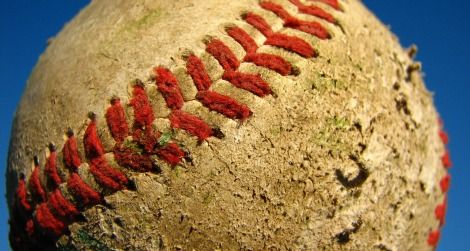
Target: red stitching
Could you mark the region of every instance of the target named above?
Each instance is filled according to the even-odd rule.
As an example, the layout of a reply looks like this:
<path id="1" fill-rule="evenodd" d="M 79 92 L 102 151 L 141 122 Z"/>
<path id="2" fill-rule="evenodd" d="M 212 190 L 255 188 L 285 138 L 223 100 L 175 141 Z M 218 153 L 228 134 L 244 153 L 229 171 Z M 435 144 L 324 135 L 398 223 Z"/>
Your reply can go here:
<path id="1" fill-rule="evenodd" d="M 113 152 L 116 162 L 121 166 L 130 168 L 135 171 L 143 172 L 154 171 L 154 166 L 152 161 L 150 157 L 146 154 L 137 154 L 131 149 L 126 148 L 122 146 L 116 146 Z"/>
<path id="2" fill-rule="evenodd" d="M 115 97 L 111 99 L 111 106 L 107 110 L 105 117 L 112 136 L 117 143 L 123 142 L 129 133 L 129 129 L 127 123 L 125 113 L 119 98 Z M 138 102 L 134 100 L 134 106 L 136 106 Z"/>
<path id="3" fill-rule="evenodd" d="M 321 2 L 326 4 L 329 5 L 337 10 L 341 11 L 341 8 L 339 4 L 338 0 L 308 0 L 310 1 Z"/>
<path id="4" fill-rule="evenodd" d="M 268 84 L 263 80 L 259 74 L 254 74 L 244 73 L 236 71 L 225 71 L 222 78 L 228 81 L 238 88 L 241 88 L 251 92 L 261 97 L 271 94 L 272 92 Z"/>
<path id="5" fill-rule="evenodd" d="M 94 114 L 90 114 L 90 120 L 91 120 L 87 127 L 85 132 L 83 142 L 84 140 L 84 148 L 87 159 L 93 159 L 101 156 L 104 155 L 104 150 L 98 135 L 97 130 L 96 119 Z"/>
<path id="6" fill-rule="evenodd" d="M 91 206 L 97 204 L 101 202 L 101 195 L 87 184 L 83 181 L 77 173 L 72 173 L 70 177 L 67 182 L 67 187 L 72 194 L 83 206 Z"/>
<path id="7" fill-rule="evenodd" d="M 439 137 L 440 137 L 442 142 L 446 145 L 449 143 L 449 138 L 447 133 L 442 129 L 440 129 L 439 132 Z"/>
<path id="8" fill-rule="evenodd" d="M 294 36 L 291 36 L 279 33 L 274 33 L 270 27 L 264 19 L 260 16 L 253 13 L 248 13 L 242 16 L 244 20 L 262 33 L 267 38 L 264 44 L 282 48 L 286 50 L 291 51 L 300 55 L 307 58 L 314 57 L 316 56 L 316 53 L 312 46 L 302 39 Z"/>
<path id="9" fill-rule="evenodd" d="M 98 183 L 114 191 L 120 190 L 124 188 L 124 186 L 128 183 L 128 179 L 124 174 L 117 170 L 111 167 L 103 156 L 101 156 L 92 160 L 91 161 L 90 172 L 94 175 Z"/>
<path id="10" fill-rule="evenodd" d="M 441 158 L 442 163 L 444 167 L 448 169 L 448 168 L 452 167 L 453 164 L 452 163 L 450 156 L 449 150 L 447 149 L 446 149 L 444 154 Z"/>
<path id="11" fill-rule="evenodd" d="M 440 230 L 435 230 L 431 232 L 430 232 L 428 236 L 427 243 L 431 246 L 436 247 L 439 241 L 440 237 Z"/>
<path id="12" fill-rule="evenodd" d="M 444 193 L 447 193 L 450 185 L 450 179 L 451 179 L 449 174 L 445 174 L 447 175 L 443 177 L 440 182 L 441 191 Z"/>
<path id="13" fill-rule="evenodd" d="M 156 75 L 156 82 L 159 90 L 162 94 L 165 99 L 167 106 L 171 109 L 182 109 L 184 102 L 176 77 L 167 69 L 162 67 L 156 67 L 154 71 L 155 71 Z"/>
<path id="14" fill-rule="evenodd" d="M 199 92 L 200 91 L 205 91 L 209 89 L 212 84 L 212 82 L 207 72 L 203 63 L 198 57 L 194 55 L 190 55 L 187 60 L 187 72 L 191 77 Z"/>
<path id="15" fill-rule="evenodd" d="M 270 45 L 288 50 L 296 53 L 302 56 L 307 58 L 316 57 L 317 55 L 316 51 L 309 44 L 303 40 L 297 37 L 285 35 L 286 34 L 280 34 L 276 33 L 266 39 L 265 43 L 266 45 Z"/>
<path id="16" fill-rule="evenodd" d="M 104 150 L 100 139 L 97 132 L 96 123 L 96 119 L 94 115 L 91 115 L 91 120 L 85 132 L 84 139 L 84 143 L 86 155 L 90 162 L 90 171 L 94 176 L 97 182 L 107 188 L 116 191 L 121 189 L 128 183 L 127 177 L 119 171 L 114 169 L 110 167 L 106 160 L 103 156 L 104 154 Z"/>
<path id="17" fill-rule="evenodd" d="M 52 144 L 49 145 L 50 154 L 46 161 L 45 170 L 49 179 L 49 183 L 50 185 L 53 189 L 58 187 L 62 182 L 62 181 L 58 173 L 56 160 L 57 156 L 55 146 Z"/>
<path id="18" fill-rule="evenodd" d="M 211 110 L 222 114 L 229 118 L 236 119 L 244 120 L 248 118 L 252 113 L 250 109 L 245 105 L 239 103 L 235 100 L 227 96 L 211 91 L 199 91 L 196 97 L 203 105 L 207 107 Z"/>
<path id="19" fill-rule="evenodd" d="M 443 203 L 438 205 L 435 209 L 435 213 L 436 219 L 438 219 L 440 223 L 440 226 L 443 226 L 445 223 L 445 219 L 447 208 L 447 196 L 446 196 Z"/>
<path id="20" fill-rule="evenodd" d="M 269 37 L 274 33 L 271 28 L 269 24 L 267 23 L 265 19 L 260 16 L 250 12 L 249 13 L 243 14 L 242 17 L 245 21 L 261 32 L 265 37 Z"/>
<path id="21" fill-rule="evenodd" d="M 240 63 L 231 50 L 220 40 L 214 39 L 207 44 L 206 51 L 215 57 L 223 67 L 225 71 L 222 77 L 223 79 L 228 81 L 238 88 L 241 88 L 251 92 L 261 97 L 271 94 L 272 92 L 268 84 L 263 80 L 259 74 L 254 74 L 244 73 L 236 71 L 239 67 Z"/>
<path id="22" fill-rule="evenodd" d="M 63 150 L 64 161 L 66 166 L 70 168 L 72 171 L 77 170 L 81 163 L 81 160 L 78 152 L 78 148 L 76 139 L 72 130 L 73 129 L 69 129 L 67 132 L 67 139 L 65 143 L 62 152 Z"/>
<path id="23" fill-rule="evenodd" d="M 182 151 L 175 143 L 171 143 L 169 144 L 168 144 L 164 147 L 157 150 L 157 155 L 158 153 L 159 157 L 163 159 L 172 165 L 177 165 L 180 161 L 185 155 L 184 151 Z"/>
<path id="24" fill-rule="evenodd" d="M 19 181 L 18 186 L 16 190 L 16 196 L 18 203 L 22 206 L 24 210 L 29 211 L 31 210 L 31 206 L 27 199 L 27 193 L 26 184 L 24 176 L 21 177 Z"/>
<path id="25" fill-rule="evenodd" d="M 68 221 L 72 221 L 79 213 L 78 209 L 76 208 L 74 204 L 67 200 L 58 189 L 55 189 L 50 195 L 47 204 L 50 209 L 55 212 L 55 216 L 56 215 L 62 219 Z"/>
<path id="26" fill-rule="evenodd" d="M 338 22 L 337 21 L 332 15 L 321 8 L 317 6 L 311 5 L 306 5 L 302 3 L 298 0 L 290 0 L 291 3 L 295 5 L 298 9 L 299 12 L 321 18 L 331 23 L 335 24 Z"/>
<path id="27" fill-rule="evenodd" d="M 256 65 L 270 69 L 275 71 L 284 76 L 290 74 L 292 69 L 291 65 L 285 60 L 282 57 L 275 55 L 263 53 L 259 53 L 255 54 L 248 54 L 244 57 L 244 61 L 253 63 Z"/>
<path id="28" fill-rule="evenodd" d="M 435 247 L 437 246 L 440 236 L 440 230 L 445 222 L 445 217 L 447 209 L 447 195 L 445 195 L 444 201 L 440 204 L 435 207 L 434 213 L 436 218 L 439 222 L 440 225 L 438 229 L 430 232 L 427 239 L 428 245 Z M 450 176 L 446 171 L 446 175 L 440 180 L 439 185 L 443 194 L 445 194 L 448 192 L 450 185 Z M 440 128 L 439 132 L 439 136 L 445 147 L 448 144 L 449 140 L 447 133 L 443 129 L 443 122 L 439 117 L 438 122 Z M 452 165 L 447 147 L 444 154 L 441 158 L 441 161 L 444 167 L 444 168 L 448 169 Z"/>
<path id="29" fill-rule="evenodd" d="M 321 39 L 328 39 L 332 37 L 327 30 L 319 23 L 314 21 L 307 21 L 301 20 L 292 16 L 281 6 L 268 1 L 264 1 L 260 3 L 261 7 L 267 10 L 274 12 L 278 16 L 284 21 L 284 26 L 302 31 L 308 33 L 317 37 Z"/>
<path id="30" fill-rule="evenodd" d="M 256 53 L 258 47 L 253 39 L 242 29 L 238 27 L 231 27 L 226 30 L 228 34 L 238 42 L 244 48 L 247 53 L 243 60 L 246 62 L 250 62 L 256 65 L 270 69 L 275 71 L 283 75 L 287 75 L 291 73 L 292 68 L 290 64 L 280 56 L 264 53 Z"/>
<path id="31" fill-rule="evenodd" d="M 141 128 L 150 127 L 154 120 L 155 119 L 152 107 L 142 84 L 139 80 L 133 88 L 133 97 L 129 103 L 132 107 L 134 111 L 134 129 Z M 164 95 L 165 99 L 170 99 L 171 103 L 168 105 L 175 106 L 181 106 L 178 99 L 174 100 L 175 99 L 172 94 L 173 89 L 171 87 L 172 83 L 167 82 L 161 82 L 159 88 L 164 89 L 166 93 Z M 123 119 L 120 123 L 127 123 Z M 163 69 L 161 73 L 166 73 Z M 165 79 L 160 80 L 165 81 Z M 125 127 L 124 125 L 121 126 Z"/>
<path id="32" fill-rule="evenodd" d="M 46 201 L 46 194 L 44 190 L 39 177 L 39 172 L 40 170 L 39 163 L 36 156 L 34 159 L 34 169 L 30 177 L 28 186 L 34 198 L 39 199 L 39 202 L 43 202 Z"/>
<path id="33" fill-rule="evenodd" d="M 36 207 L 36 212 L 35 217 L 36 221 L 41 228 L 49 234 L 55 236 L 60 236 L 64 231 L 66 227 L 66 225 L 53 214 L 50 210 L 46 203 L 42 203 Z"/>
<path id="34" fill-rule="evenodd" d="M 242 29 L 238 27 L 234 26 L 232 27 L 228 27 L 226 30 L 227 34 L 228 34 L 238 42 L 245 50 L 247 54 L 252 54 L 257 52 L 258 46 L 252 37 Z"/>
<path id="35" fill-rule="evenodd" d="M 212 83 L 204 66 L 203 65 L 201 60 L 195 55 L 189 55 L 187 64 L 188 72 L 193 79 L 198 90 L 196 97 L 204 106 L 225 116 L 232 119 L 239 119 L 244 120 L 250 116 L 251 112 L 247 106 L 239 103 L 235 100 L 227 96 L 208 90 Z M 231 52 L 228 48 L 224 48 L 230 56 Z M 202 137 L 197 136 L 201 139 L 206 138 L 201 135 Z M 222 42 L 222 47 L 226 47 Z M 212 136 L 214 132 L 212 130 L 211 135 Z M 213 53 L 220 53 L 217 51 Z M 224 54 L 219 55 L 223 56 Z M 189 127 L 189 125 L 185 127 Z M 191 134 L 195 134 L 190 132 Z"/>
<path id="36" fill-rule="evenodd" d="M 208 125 L 201 119 L 196 116 L 189 114 L 179 110 L 176 110 L 171 113 L 170 118 L 171 126 L 175 128 L 179 128 L 185 130 L 191 134 L 198 137 L 199 140 L 203 140 L 213 135 L 212 128 Z"/>
<path id="37" fill-rule="evenodd" d="M 226 71 L 233 71 L 237 70 L 240 64 L 240 63 L 232 51 L 221 41 L 217 39 L 213 39 L 207 43 L 206 47 L 206 51 L 210 54 L 215 58 L 216 58 L 219 63 L 223 68 Z"/>
<path id="38" fill-rule="evenodd" d="M 25 229 L 26 232 L 29 237 L 31 237 L 34 233 L 34 221 L 31 219 L 29 219 L 26 224 Z"/>

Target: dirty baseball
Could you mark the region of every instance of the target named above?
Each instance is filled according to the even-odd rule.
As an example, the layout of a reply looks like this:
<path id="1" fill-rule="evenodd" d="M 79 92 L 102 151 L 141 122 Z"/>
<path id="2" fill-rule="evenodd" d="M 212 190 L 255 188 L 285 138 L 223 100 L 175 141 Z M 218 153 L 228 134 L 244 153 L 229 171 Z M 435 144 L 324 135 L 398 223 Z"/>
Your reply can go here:
<path id="1" fill-rule="evenodd" d="M 9 154 L 7 177 L 7 196 L 10 212 L 10 243 L 13 250 L 384 250 L 433 250 L 437 246 L 445 216 L 450 177 L 447 171 L 451 162 L 446 146 L 448 139 L 430 93 L 423 83 L 420 64 L 414 60 L 416 47 L 403 49 L 394 35 L 358 0 L 306 0 L 174 1 L 141 0 L 137 1 L 93 1 L 53 38 L 33 70 L 15 116 Z"/>

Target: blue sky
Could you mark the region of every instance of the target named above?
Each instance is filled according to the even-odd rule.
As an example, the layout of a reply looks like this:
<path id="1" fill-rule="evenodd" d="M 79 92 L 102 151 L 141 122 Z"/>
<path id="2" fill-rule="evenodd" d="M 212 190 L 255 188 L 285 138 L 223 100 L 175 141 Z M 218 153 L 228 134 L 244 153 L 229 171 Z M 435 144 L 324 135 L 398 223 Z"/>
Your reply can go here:
<path id="1" fill-rule="evenodd" d="M 468 237 L 467 228 L 470 224 L 470 191 L 467 179 L 470 179 L 470 170 L 465 160 L 467 155 L 465 145 L 470 139 L 468 127 L 470 120 L 470 65 L 469 61 L 470 25 L 468 18 L 470 11 L 470 1 L 460 0 L 434 1 L 416 0 L 364 0 L 365 4 L 385 23 L 391 26 L 392 31 L 398 35 L 403 46 L 407 47 L 412 44 L 417 44 L 419 48 L 417 59 L 423 63 L 427 87 L 435 93 L 435 103 L 451 136 L 450 147 L 454 165 L 451 171 L 452 177 L 452 184 L 449 196 L 449 208 L 446 223 L 438 250 L 468 250 Z M 0 131 L 0 194 L 5 194 L 4 177 L 12 117 L 16 106 L 19 100 L 27 78 L 40 54 L 45 48 L 47 39 L 55 35 L 67 21 L 71 19 L 88 1 L 82 0 L 52 0 L 44 1 L 17 0 L 0 2 L 0 82 L 2 89 L 0 93 Z M 0 197 L 0 250 L 8 250 L 7 235 L 8 231 L 7 220 L 8 216 L 5 199 Z"/>

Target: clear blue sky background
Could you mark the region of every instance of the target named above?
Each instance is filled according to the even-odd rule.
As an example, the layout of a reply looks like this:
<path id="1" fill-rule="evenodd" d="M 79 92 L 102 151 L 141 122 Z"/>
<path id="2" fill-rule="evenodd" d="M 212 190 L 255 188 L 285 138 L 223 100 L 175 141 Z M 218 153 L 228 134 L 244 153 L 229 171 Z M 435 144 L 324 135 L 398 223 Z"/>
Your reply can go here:
<path id="1" fill-rule="evenodd" d="M 449 197 L 450 202 L 447 220 L 438 250 L 469 250 L 470 202 L 469 190 L 470 170 L 466 161 L 470 154 L 464 144 L 469 142 L 470 106 L 470 23 L 469 19 L 470 1 L 462 0 L 431 1 L 420 0 L 363 0 L 383 22 L 390 25 L 393 32 L 399 36 L 403 46 L 407 47 L 415 42 L 419 47 L 418 60 L 423 62 L 427 85 L 435 94 L 435 103 L 443 118 L 451 137 L 450 147 L 454 163 L 452 170 L 452 185 Z M 66 21 L 70 20 L 89 0 L 53 0 L 43 1 L 21 0 L 5 1 L 0 2 L 0 119 L 1 123 L 0 128 L 0 194 L 5 194 L 4 177 L 10 130 L 13 115 L 28 76 L 40 54 L 45 48 L 47 39 L 57 33 Z M 8 250 L 8 214 L 5 199 L 0 197 L 0 250 Z"/>

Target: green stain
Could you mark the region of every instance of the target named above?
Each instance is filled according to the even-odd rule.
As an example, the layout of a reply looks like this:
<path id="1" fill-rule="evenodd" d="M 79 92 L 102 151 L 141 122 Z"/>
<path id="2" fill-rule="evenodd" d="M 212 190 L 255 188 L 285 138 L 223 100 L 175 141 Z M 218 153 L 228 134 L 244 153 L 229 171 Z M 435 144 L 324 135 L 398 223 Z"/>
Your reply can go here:
<path id="1" fill-rule="evenodd" d="M 306 81 L 310 84 L 309 88 L 313 90 L 317 90 L 320 94 L 323 94 L 328 91 L 339 90 L 345 90 L 348 88 L 345 82 L 341 80 L 335 78 L 322 71 L 311 75 L 313 76 L 309 79 Z"/>
<path id="2" fill-rule="evenodd" d="M 203 204 L 207 205 L 213 200 L 215 196 L 212 193 L 208 192 L 204 194 L 203 197 Z"/>
<path id="3" fill-rule="evenodd" d="M 74 239 L 76 243 L 87 247 L 92 250 L 107 251 L 113 251 L 108 246 L 97 239 L 95 238 L 84 230 L 80 229 L 77 234 L 75 239 Z M 77 251 L 78 249 L 70 244 L 59 244 L 58 246 L 58 250 L 61 251 Z"/>
<path id="4" fill-rule="evenodd" d="M 351 122 L 347 119 L 348 118 L 335 116 L 331 118 L 329 118 L 327 119 L 327 123 L 332 127 L 336 129 L 343 130 L 349 130 L 351 126 Z"/>
<path id="5" fill-rule="evenodd" d="M 315 133 L 313 137 L 309 140 L 314 144 L 320 146 L 329 150 L 330 154 L 337 156 L 342 155 L 342 153 L 348 153 L 352 151 L 353 147 L 351 144 L 348 133 L 350 129 L 352 124 L 347 118 L 338 116 L 334 116 L 326 119 L 322 127 L 319 132 Z"/>
<path id="6" fill-rule="evenodd" d="M 163 12 L 159 9 L 154 9 L 142 17 L 134 21 L 129 23 L 123 30 L 125 31 L 140 30 L 148 26 L 153 23 L 154 23 L 161 17 L 162 13 Z"/>
<path id="7" fill-rule="evenodd" d="M 164 146 L 169 143 L 169 142 L 173 136 L 173 132 L 171 131 L 167 131 L 169 132 L 164 132 L 160 137 L 158 140 L 158 142 L 160 146 Z"/>

